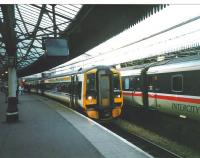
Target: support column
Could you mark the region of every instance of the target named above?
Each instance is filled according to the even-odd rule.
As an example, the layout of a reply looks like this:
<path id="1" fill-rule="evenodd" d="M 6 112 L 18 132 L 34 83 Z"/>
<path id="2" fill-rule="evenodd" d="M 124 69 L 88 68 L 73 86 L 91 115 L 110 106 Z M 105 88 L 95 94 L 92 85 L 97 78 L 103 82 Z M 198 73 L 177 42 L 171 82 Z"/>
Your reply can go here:
<path id="1" fill-rule="evenodd" d="M 17 86 L 17 81 L 16 68 L 14 67 L 9 67 L 8 70 L 8 106 L 6 116 L 7 122 L 14 122 L 18 121 L 18 115 L 17 100 L 16 96 Z"/>
<path id="2" fill-rule="evenodd" d="M 7 110 L 6 117 L 7 122 L 14 122 L 18 121 L 18 113 L 16 97 L 17 80 L 16 73 L 16 68 L 17 48 L 17 37 L 15 29 L 16 25 L 15 10 L 15 6 L 13 5 L 0 5 L 3 16 L 3 23 L 2 38 L 4 42 L 7 55 L 8 55 L 8 64 L 7 62 L 8 68 L 8 106 Z"/>

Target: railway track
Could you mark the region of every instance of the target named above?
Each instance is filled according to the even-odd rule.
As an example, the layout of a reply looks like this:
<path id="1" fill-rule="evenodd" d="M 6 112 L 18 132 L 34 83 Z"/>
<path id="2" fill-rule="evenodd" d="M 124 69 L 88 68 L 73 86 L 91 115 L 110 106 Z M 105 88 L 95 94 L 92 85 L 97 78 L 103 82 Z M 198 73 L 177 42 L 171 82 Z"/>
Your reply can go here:
<path id="1" fill-rule="evenodd" d="M 173 152 L 168 150 L 163 147 L 152 142 L 142 137 L 132 133 L 129 133 L 129 132 L 125 130 L 113 123 L 109 123 L 111 124 L 103 124 L 103 126 L 104 126 L 117 134 L 124 138 L 130 142 L 134 144 L 143 150 L 147 152 L 156 158 L 182 158 L 184 157 L 180 156 Z"/>

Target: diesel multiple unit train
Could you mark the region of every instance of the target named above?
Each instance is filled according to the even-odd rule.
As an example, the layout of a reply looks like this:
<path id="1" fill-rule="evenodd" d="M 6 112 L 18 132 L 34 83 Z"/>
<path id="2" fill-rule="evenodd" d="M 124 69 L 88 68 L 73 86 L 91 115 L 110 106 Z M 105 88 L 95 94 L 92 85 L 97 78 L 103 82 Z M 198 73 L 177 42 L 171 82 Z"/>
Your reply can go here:
<path id="1" fill-rule="evenodd" d="M 121 68 L 121 74 L 123 82 L 123 88 L 124 106 L 129 105 L 142 107 L 146 109 L 154 109 L 166 113 L 180 116 L 180 117 L 193 119 L 200 120 L 200 56 L 191 56 L 189 57 L 176 58 L 155 63 L 126 68 Z"/>
<path id="2" fill-rule="evenodd" d="M 52 76 L 50 77 L 27 81 L 25 83 L 25 88 L 29 91 L 39 93 L 63 102 L 67 103 L 71 108 L 78 109 L 82 109 L 87 115 L 89 117 L 97 120 L 110 119 L 120 116 L 123 103 L 122 84 L 120 74 L 116 69 L 104 66 L 95 67 L 87 70 L 82 70 L 77 73 L 69 74 L 64 74 L 57 76 Z"/>
<path id="3" fill-rule="evenodd" d="M 122 109 L 122 103 L 125 106 L 130 106 L 139 107 L 148 110 L 154 110 L 182 117 L 183 118 L 188 118 L 196 120 L 200 120 L 200 56 L 192 56 L 188 57 L 176 58 L 159 62 L 131 67 L 123 68 L 118 71 L 116 69 L 108 67 L 98 67 L 83 71 L 76 74 L 67 75 L 39 80 L 29 81 L 29 85 L 28 87 L 35 91 L 65 102 L 69 103 L 69 105 L 75 108 L 80 107 L 86 112 L 89 117 L 99 119 L 110 117 L 113 118 L 120 116 Z"/>

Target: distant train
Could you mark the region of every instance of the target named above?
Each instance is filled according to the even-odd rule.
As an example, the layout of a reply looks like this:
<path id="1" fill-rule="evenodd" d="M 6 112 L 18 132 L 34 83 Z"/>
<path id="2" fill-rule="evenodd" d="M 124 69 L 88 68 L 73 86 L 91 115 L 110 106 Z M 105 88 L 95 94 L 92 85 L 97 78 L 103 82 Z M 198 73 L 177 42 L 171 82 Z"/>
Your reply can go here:
<path id="1" fill-rule="evenodd" d="M 123 102 L 122 87 L 122 83 L 119 71 L 113 68 L 104 66 L 95 67 L 90 69 L 71 74 L 64 74 L 57 76 L 46 78 L 42 78 L 38 80 L 25 81 L 25 89 L 32 92 L 40 93 L 60 101 L 67 103 L 71 107 L 75 109 L 80 109 L 84 110 L 88 117 L 99 120 L 116 118 L 120 116 L 122 108 Z"/>
<path id="2" fill-rule="evenodd" d="M 122 77 L 123 87 L 124 105 L 127 106 L 129 105 L 142 107 L 146 109 L 154 109 L 166 113 L 180 116 L 180 117 L 193 119 L 200 120 L 200 56 L 192 56 L 190 57 L 177 58 L 170 60 L 163 61 L 156 63 L 147 65 L 126 68 L 122 68 L 120 72 Z"/>

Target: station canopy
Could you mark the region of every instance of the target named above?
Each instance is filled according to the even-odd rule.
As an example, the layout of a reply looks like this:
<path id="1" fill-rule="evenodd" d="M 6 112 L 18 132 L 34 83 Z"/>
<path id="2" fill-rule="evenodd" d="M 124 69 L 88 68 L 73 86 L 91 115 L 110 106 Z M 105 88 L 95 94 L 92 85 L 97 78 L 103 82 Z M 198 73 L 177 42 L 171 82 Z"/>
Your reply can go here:
<path id="1" fill-rule="evenodd" d="M 166 54 L 180 53 L 181 55 L 200 54 L 200 5 L 83 5 L 62 5 L 14 5 L 14 30 L 16 34 L 17 54 L 17 70 L 20 71 L 19 76 L 26 76 L 51 69 L 50 73 L 54 72 L 58 73 L 67 72 L 98 65 L 116 65 L 122 63 L 128 63 L 133 61 L 149 59 Z M 42 39 L 47 37 L 60 37 L 68 39 L 70 54 L 68 58 L 59 63 L 57 60 L 37 60 L 44 56 L 44 51 L 42 48 Z M 8 55 L 6 52 L 6 45 L 5 38 L 7 35 L 3 33 L 2 24 L 5 20 L 6 15 L 10 13 L 5 14 L 5 5 L 1 5 L 0 10 L 0 75 L 5 75 L 1 72 L 6 70 L 6 66 Z"/>
<path id="2" fill-rule="evenodd" d="M 53 37 L 58 36 L 64 32 L 65 30 L 75 18 L 78 13 L 83 6 L 78 4 L 74 5 L 69 4 L 69 5 L 62 4 L 56 5 L 27 5 L 17 4 L 19 5 L 14 5 L 15 25 L 16 38 L 17 42 L 17 70 L 21 69 L 29 65 L 38 59 L 42 55 L 44 54 L 44 50 L 42 48 L 42 38 L 47 37 Z M 8 58 L 6 53 L 5 44 L 3 40 L 2 34 L 0 34 L 0 69 L 4 68 L 6 64 Z M 2 7 L 7 5 L 1 5 L 0 10 L 0 20 L 2 24 L 4 21 L 4 16 Z"/>

